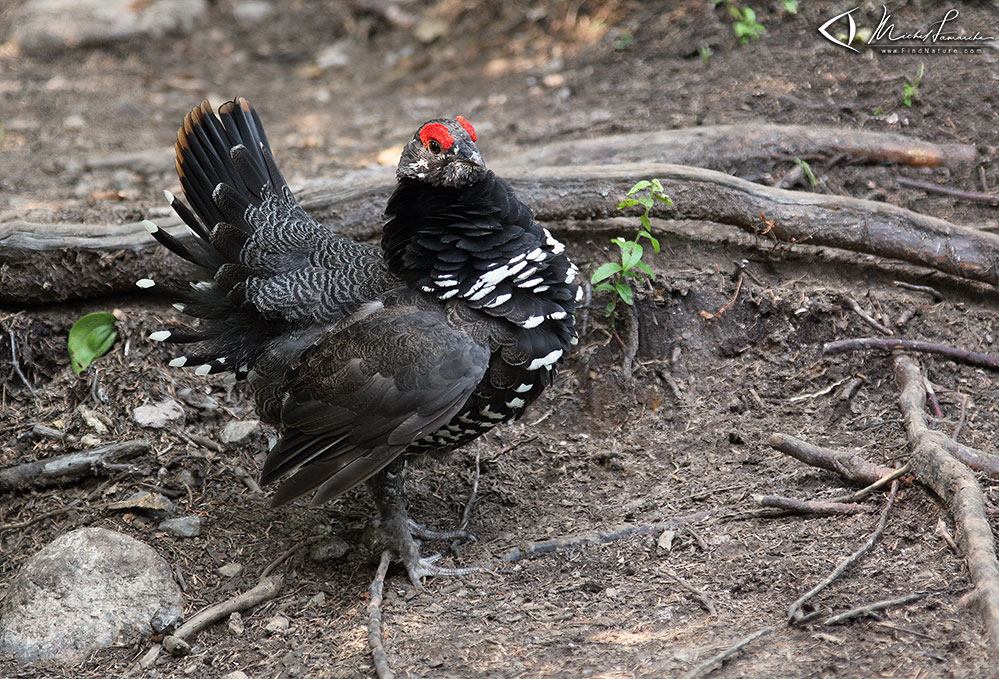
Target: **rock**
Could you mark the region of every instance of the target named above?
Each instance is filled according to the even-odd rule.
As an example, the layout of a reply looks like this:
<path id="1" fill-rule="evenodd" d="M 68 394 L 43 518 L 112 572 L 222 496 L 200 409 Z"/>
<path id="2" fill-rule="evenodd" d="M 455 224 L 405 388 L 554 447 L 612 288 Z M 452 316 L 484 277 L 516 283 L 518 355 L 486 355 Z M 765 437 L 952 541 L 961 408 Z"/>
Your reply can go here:
<path id="1" fill-rule="evenodd" d="M 188 388 L 184 388 L 177 392 L 177 395 L 190 406 L 206 411 L 214 411 L 219 409 L 219 401 L 210 395 Z"/>
<path id="2" fill-rule="evenodd" d="M 290 622 L 288 618 L 284 616 L 278 615 L 270 619 L 265 626 L 265 631 L 269 634 L 280 634 L 288 630 L 290 626 Z"/>
<path id="3" fill-rule="evenodd" d="M 175 606 L 169 606 L 158 611 L 154 614 L 150 621 L 151 628 L 154 634 L 167 634 L 173 631 L 183 619 L 183 610 Z"/>
<path id="4" fill-rule="evenodd" d="M 63 664 L 82 662 L 94 649 L 109 646 L 122 634 L 152 634 L 151 620 L 159 613 L 172 607 L 181 610 L 184 602 L 168 563 L 149 546 L 130 537 L 101 528 L 81 528 L 62 536 L 28 559 L 10 584 L 0 615 L 0 656 L 12 655 L 24 662 L 47 661 Z"/>
<path id="5" fill-rule="evenodd" d="M 242 573 L 243 569 L 243 565 L 235 562 L 230 562 L 218 568 L 217 572 L 224 577 L 230 578 L 235 577 Z"/>
<path id="6" fill-rule="evenodd" d="M 238 420 L 228 422 L 223 429 L 221 436 L 221 442 L 228 444 L 240 442 L 260 430 L 260 421 L 255 418 L 250 420 Z"/>
<path id="7" fill-rule="evenodd" d="M 164 429 L 170 422 L 184 419 L 183 407 L 176 401 L 168 397 L 156 404 L 149 404 L 137 407 L 133 412 L 133 418 L 136 423 L 143 427 Z"/>
<path id="8" fill-rule="evenodd" d="M 162 642 L 163 649 L 172 655 L 177 656 L 183 656 L 190 653 L 190 645 L 184 640 L 175 636 L 170 635 L 165 637 Z"/>
<path id="9" fill-rule="evenodd" d="M 141 511 L 155 518 L 164 519 L 173 514 L 176 509 L 174 503 L 168 498 L 160 494 L 147 491 L 140 491 L 125 499 L 108 504 L 107 508 L 113 510 L 126 509 L 130 510 Z"/>
<path id="10" fill-rule="evenodd" d="M 242 635 L 245 630 L 245 626 L 239 612 L 233 612 L 230 616 L 228 622 L 228 628 L 231 634 L 238 636 Z"/>
<path id="11" fill-rule="evenodd" d="M 159 529 L 167 531 L 182 537 L 195 537 L 200 535 L 201 523 L 200 517 L 194 515 L 167 519 L 159 524 Z"/>
<path id="12" fill-rule="evenodd" d="M 319 563 L 326 562 L 338 559 L 344 556 L 350 550 L 350 545 L 340 538 L 335 536 L 316 542 L 309 550 L 308 555 L 310 560 Z"/>
<path id="13" fill-rule="evenodd" d="M 347 39 L 332 43 L 320 50 L 315 59 L 317 66 L 322 69 L 337 67 L 345 67 L 350 64 L 349 49 L 351 45 L 351 41 Z"/>
<path id="14" fill-rule="evenodd" d="M 248 675 L 242 671 L 238 670 L 227 674 L 221 677 L 220 679 L 248 679 Z"/>
<path id="15" fill-rule="evenodd" d="M 189 31 L 206 14 L 207 0 L 145 0 L 139 3 L 132 0 L 27 0 L 7 15 L 5 23 L 9 28 L 3 37 L 17 45 L 22 53 L 53 54 L 72 48 L 101 45 L 144 37 L 160 37 L 167 34 Z"/>

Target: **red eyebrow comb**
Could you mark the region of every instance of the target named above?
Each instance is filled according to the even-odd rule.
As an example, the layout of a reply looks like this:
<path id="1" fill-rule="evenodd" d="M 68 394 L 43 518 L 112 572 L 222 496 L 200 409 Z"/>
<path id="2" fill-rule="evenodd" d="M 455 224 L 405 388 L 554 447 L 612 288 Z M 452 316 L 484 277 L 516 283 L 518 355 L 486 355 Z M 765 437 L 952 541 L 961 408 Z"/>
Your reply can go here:
<path id="1" fill-rule="evenodd" d="M 420 130 L 419 137 L 424 146 L 428 146 L 431 140 L 436 140 L 444 150 L 450 149 L 454 142 L 454 138 L 443 124 L 439 123 L 432 123 L 426 125 Z"/>
<path id="2" fill-rule="evenodd" d="M 477 141 L 477 136 L 474 128 L 470 122 L 462 116 L 457 116 L 456 120 L 468 133 L 472 141 L 475 142 Z"/>

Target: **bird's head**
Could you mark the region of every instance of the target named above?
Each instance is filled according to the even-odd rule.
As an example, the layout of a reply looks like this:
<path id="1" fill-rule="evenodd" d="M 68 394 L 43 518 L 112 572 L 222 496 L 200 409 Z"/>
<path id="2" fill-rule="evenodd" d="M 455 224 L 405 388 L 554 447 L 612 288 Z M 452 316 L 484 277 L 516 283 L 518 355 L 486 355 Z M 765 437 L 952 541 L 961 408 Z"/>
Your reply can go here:
<path id="1" fill-rule="evenodd" d="M 455 120 L 437 119 L 426 122 L 416 132 L 413 139 L 404 148 L 397 170 L 397 176 L 429 184 L 433 186 L 462 187 L 474 183 L 486 170 L 480 154 L 475 144 L 477 138 L 474 127 L 460 115 Z"/>

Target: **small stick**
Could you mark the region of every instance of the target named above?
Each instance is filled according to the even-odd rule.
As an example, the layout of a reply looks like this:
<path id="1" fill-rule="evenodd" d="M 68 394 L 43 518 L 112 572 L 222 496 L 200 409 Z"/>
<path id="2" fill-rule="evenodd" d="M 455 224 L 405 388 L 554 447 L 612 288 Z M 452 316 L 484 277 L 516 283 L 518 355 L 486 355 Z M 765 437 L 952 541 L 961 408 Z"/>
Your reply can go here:
<path id="1" fill-rule="evenodd" d="M 628 339 L 625 348 L 623 363 L 623 373 L 625 378 L 630 380 L 632 377 L 633 364 L 639 348 L 639 321 L 636 307 L 633 303 L 632 305 L 628 305 L 629 317 Z"/>
<path id="2" fill-rule="evenodd" d="M 839 395 L 839 399 L 843 401 L 848 401 L 852 399 L 866 380 L 864 376 L 857 375 L 842 389 Z"/>
<path id="3" fill-rule="evenodd" d="M 737 299 L 742 287 L 744 279 L 743 273 L 740 271 L 737 281 L 735 291 L 731 299 L 727 302 L 717 311 L 713 313 L 701 310 L 699 313 L 704 319 L 709 320 L 721 317 L 723 313 L 733 306 Z"/>
<path id="4" fill-rule="evenodd" d="M 265 578 L 279 565 L 296 553 L 302 549 L 305 545 L 304 543 L 299 543 L 289 548 L 264 568 L 261 574 L 261 579 Z"/>
<path id="5" fill-rule="evenodd" d="M 700 665 L 684 676 L 684 679 L 700 679 L 706 676 L 716 669 L 721 667 L 724 662 L 735 655 L 746 646 L 756 640 L 773 632 L 773 628 L 767 627 L 755 632 L 739 640 L 735 645 L 716 655 Z"/>
<path id="6" fill-rule="evenodd" d="M 923 190 L 928 193 L 932 193 L 954 197 L 960 199 L 997 206 L 999 206 L 999 196 L 992 195 L 987 193 L 973 192 L 965 191 L 935 184 L 907 178 L 903 177 L 898 177 L 898 183 L 902 186 Z"/>
<path id="7" fill-rule="evenodd" d="M 713 602 L 704 591 L 699 590 L 678 575 L 673 570 L 666 573 L 679 585 L 685 590 L 693 595 L 697 598 L 704 609 L 711 615 L 717 617 L 717 609 Z"/>
<path id="8" fill-rule="evenodd" d="M 881 478 L 868 486 L 848 495 L 831 498 L 831 501 L 840 502 L 854 502 L 889 484 L 896 479 L 901 477 L 909 473 L 911 469 L 911 462 L 905 462 L 907 463 L 890 474 Z"/>
<path id="9" fill-rule="evenodd" d="M 781 452 L 791 456 L 806 464 L 835 472 L 851 482 L 860 485 L 869 485 L 895 473 L 894 469 L 869 462 L 858 455 L 843 451 L 817 446 L 785 434 L 775 433 L 768 439 L 768 444 Z"/>
<path id="10" fill-rule="evenodd" d="M 861 318 L 866 323 L 883 334 L 893 336 L 894 332 L 888 327 L 884 325 L 875 319 L 867 312 L 863 309 L 855 299 L 847 295 L 842 295 L 841 300 Z"/>
<path id="11" fill-rule="evenodd" d="M 954 540 L 943 518 L 939 518 L 936 526 L 937 532 L 954 553 L 960 556 L 960 550 Z"/>
<path id="12" fill-rule="evenodd" d="M 882 534 L 885 528 L 889 511 L 893 505 L 898 492 L 898 480 L 896 479 L 892 484 L 890 493 L 875 529 L 864 543 L 852 554 L 841 562 L 829 575 L 807 592 L 792 603 L 788 610 L 789 624 L 793 624 L 800 619 L 800 609 L 806 602 L 824 589 L 838 578 L 843 572 L 867 553 L 874 545 Z"/>
<path id="13" fill-rule="evenodd" d="M 895 322 L 896 327 L 903 328 L 915 317 L 918 312 L 918 307 L 910 306 L 903 311 Z"/>
<path id="14" fill-rule="evenodd" d="M 932 385 L 928 378 L 924 375 L 923 378 L 924 388 L 926 391 L 928 403 L 929 403 L 934 416 L 939 419 L 943 417 L 943 412 Z"/>
<path id="15" fill-rule="evenodd" d="M 931 353 L 945 356 L 956 361 L 987 368 L 999 371 L 999 357 L 993 355 L 970 351 L 935 343 L 914 340 L 879 338 L 868 337 L 840 340 L 827 343 L 823 346 L 823 354 L 837 354 L 860 350 L 877 349 L 885 351 L 891 351 L 898 350 Z"/>
<path id="16" fill-rule="evenodd" d="M 232 468 L 232 472 L 236 475 L 252 494 L 259 496 L 265 494 L 254 478 L 244 469 L 241 466 L 237 465 Z"/>
<path id="17" fill-rule="evenodd" d="M 0 492 L 53 485 L 94 475 L 105 469 L 111 463 L 130 458 L 150 448 L 150 441 L 143 439 L 138 439 L 110 444 L 91 449 L 17 465 L 0 470 Z"/>
<path id="18" fill-rule="evenodd" d="M 382 640 L 382 615 L 381 606 L 383 598 L 383 589 L 385 577 L 391 560 L 391 550 L 384 550 L 381 555 L 381 559 L 374 578 L 370 586 L 369 593 L 368 613 L 369 617 L 368 630 L 368 640 L 378 679 L 394 679 L 394 674 L 389 665 L 387 655 Z"/>
<path id="19" fill-rule="evenodd" d="M 59 516 L 68 512 L 75 508 L 80 504 L 81 500 L 75 500 L 70 504 L 58 509 L 38 515 L 26 520 L 16 523 L 0 524 L 0 536 L 5 533 L 22 529 L 41 521 Z"/>
<path id="20" fill-rule="evenodd" d="M 8 329 L 8 333 L 10 338 L 11 350 L 11 362 L 16 373 L 27 388 L 34 399 L 38 398 L 37 394 L 21 369 L 17 356 L 15 335 L 12 329 Z"/>
<path id="21" fill-rule="evenodd" d="M 960 402 L 959 420 L 954 429 L 951 438 L 955 441 L 957 441 L 966 421 L 967 398 L 962 395 Z"/>
<path id="22" fill-rule="evenodd" d="M 202 610 L 174 631 L 173 636 L 186 640 L 215 623 L 227 618 L 234 612 L 241 611 L 273 598 L 279 593 L 283 583 L 283 579 L 280 575 L 263 577 L 254 588 L 221 602 L 212 605 Z"/>
<path id="23" fill-rule="evenodd" d="M 846 503 L 829 500 L 801 500 L 787 497 L 758 495 L 754 498 L 760 506 L 781 509 L 792 512 L 805 514 L 828 515 L 848 515 L 872 511 L 875 507 L 868 504 Z"/>
<path id="24" fill-rule="evenodd" d="M 982 191 L 987 194 L 989 190 L 984 164 L 979 164 L 978 171 L 980 183 L 982 187 Z"/>
<path id="25" fill-rule="evenodd" d="M 896 280 L 891 283 L 892 286 L 910 290 L 923 292 L 929 294 L 933 297 L 934 301 L 939 302 L 945 299 L 944 295 L 936 289 L 930 286 L 910 283 Z"/>
<path id="26" fill-rule="evenodd" d="M 608 543 L 620 539 L 643 535 L 661 534 L 665 530 L 670 530 L 707 519 L 722 510 L 716 508 L 706 510 L 682 517 L 652 524 L 623 526 L 606 532 L 595 532 L 559 538 L 538 543 L 529 544 L 523 548 L 514 548 L 500 558 L 503 562 L 514 563 L 537 555 L 552 553 L 575 547 Z"/>
<path id="27" fill-rule="evenodd" d="M 917 592 L 908 594 L 900 597 L 879 601 L 863 606 L 857 607 L 836 615 L 834 615 L 824 620 L 822 624 L 829 625 L 836 624 L 852 618 L 867 615 L 871 613 L 892 607 L 906 604 L 921 600 L 927 596 L 928 592 Z"/>
<path id="28" fill-rule="evenodd" d="M 458 531 L 462 532 L 466 531 L 468 525 L 471 517 L 472 509 L 477 498 L 478 489 L 480 477 L 480 453 L 476 450 L 475 461 L 475 473 L 473 479 L 471 492 L 463 510 L 461 522 L 458 527 Z M 456 539 L 452 544 L 452 549 L 455 549 L 461 540 Z"/>

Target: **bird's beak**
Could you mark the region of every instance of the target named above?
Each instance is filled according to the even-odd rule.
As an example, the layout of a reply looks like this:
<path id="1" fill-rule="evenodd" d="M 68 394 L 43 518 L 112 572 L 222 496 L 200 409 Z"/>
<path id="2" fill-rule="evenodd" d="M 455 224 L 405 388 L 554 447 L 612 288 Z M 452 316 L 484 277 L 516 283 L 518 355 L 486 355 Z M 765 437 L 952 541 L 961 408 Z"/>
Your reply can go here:
<path id="1" fill-rule="evenodd" d="M 462 144 L 457 151 L 457 159 L 462 162 L 476 168 L 481 169 L 485 168 L 484 162 L 479 151 L 473 145 Z"/>

